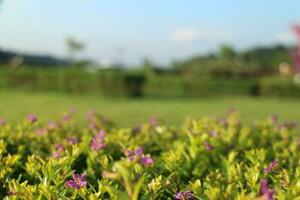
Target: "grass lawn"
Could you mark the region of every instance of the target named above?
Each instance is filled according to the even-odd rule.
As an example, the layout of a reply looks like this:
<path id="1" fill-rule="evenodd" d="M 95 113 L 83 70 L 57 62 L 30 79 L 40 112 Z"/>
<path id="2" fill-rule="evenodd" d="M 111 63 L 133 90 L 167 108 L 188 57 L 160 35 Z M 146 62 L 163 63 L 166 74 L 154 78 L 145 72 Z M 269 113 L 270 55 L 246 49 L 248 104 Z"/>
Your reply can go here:
<path id="1" fill-rule="evenodd" d="M 243 121 L 249 122 L 255 119 L 261 119 L 273 114 L 277 114 L 281 120 L 293 120 L 300 121 L 300 99 L 286 99 L 264 98 L 237 97 L 193 99 L 137 99 L 115 98 L 107 98 L 96 96 L 84 96 L 48 93 L 34 93 L 19 91 L 6 91 L 0 91 L 0 116 L 13 123 L 23 118 L 30 112 L 36 113 L 43 120 L 47 120 L 61 116 L 62 112 L 74 106 L 78 111 L 78 117 L 81 121 L 85 118 L 85 114 L 88 110 L 95 109 L 102 114 L 110 118 L 121 126 L 131 126 L 139 123 L 148 120 L 150 116 L 155 115 L 163 119 L 168 123 L 173 124 L 181 123 L 188 116 L 200 117 L 205 115 L 212 116 L 223 116 L 230 107 L 234 107 L 240 111 Z"/>

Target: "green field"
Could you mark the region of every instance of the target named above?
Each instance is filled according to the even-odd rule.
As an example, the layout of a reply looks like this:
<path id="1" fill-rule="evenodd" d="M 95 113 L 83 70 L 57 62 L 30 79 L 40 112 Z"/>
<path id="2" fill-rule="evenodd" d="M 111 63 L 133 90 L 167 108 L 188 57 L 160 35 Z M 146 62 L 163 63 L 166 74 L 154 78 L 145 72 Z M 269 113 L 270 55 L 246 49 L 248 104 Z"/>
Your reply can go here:
<path id="1" fill-rule="evenodd" d="M 0 91 L 0 116 L 13 123 L 23 118 L 30 112 L 36 113 L 43 120 L 53 119 L 53 117 L 59 117 L 61 113 L 71 107 L 75 107 L 78 111 L 77 117 L 81 120 L 83 120 L 87 111 L 94 109 L 116 122 L 120 126 L 132 126 L 148 120 L 153 114 L 171 124 L 180 124 L 186 117 L 190 116 L 199 117 L 207 115 L 216 117 L 224 115 L 229 108 L 233 107 L 239 110 L 243 121 L 248 122 L 257 119 L 265 118 L 273 114 L 277 114 L 280 120 L 293 120 L 300 121 L 300 99 L 294 99 L 257 98 L 243 97 L 211 98 L 195 99 L 137 99 L 115 98 L 106 98 L 98 96 L 84 96 L 49 93 L 32 93 L 20 91 Z"/>

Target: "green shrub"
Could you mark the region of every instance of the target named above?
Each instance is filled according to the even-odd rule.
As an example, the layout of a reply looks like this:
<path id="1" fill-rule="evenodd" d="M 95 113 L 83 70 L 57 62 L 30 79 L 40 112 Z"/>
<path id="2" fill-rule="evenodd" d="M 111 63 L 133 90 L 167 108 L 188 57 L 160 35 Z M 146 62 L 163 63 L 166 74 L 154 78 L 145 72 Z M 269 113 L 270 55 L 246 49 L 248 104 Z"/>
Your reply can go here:
<path id="1" fill-rule="evenodd" d="M 102 70 L 92 73 L 78 69 L 38 69 L 20 68 L 8 70 L 2 69 L 0 75 L 0 88 L 16 88 L 34 91 L 54 91 L 70 93 L 85 94 L 99 94 L 109 96 L 142 97 L 142 96 L 151 97 L 198 97 L 236 95 L 267 96 L 296 97 L 300 97 L 300 86 L 294 83 L 294 80 L 290 77 L 279 77 L 253 78 L 249 77 L 245 78 L 240 78 L 234 77 L 228 78 L 216 78 L 201 76 L 189 76 L 161 74 L 146 74 L 142 71 L 114 69 Z"/>
<path id="2" fill-rule="evenodd" d="M 270 200 L 277 199 L 297 199 L 300 195 L 299 183 L 300 179 L 300 169 L 299 165 L 300 153 L 299 137 L 298 132 L 293 122 L 279 122 L 275 117 L 265 120 L 254 122 L 251 126 L 242 124 L 236 111 L 231 111 L 225 118 L 219 119 L 204 117 L 200 119 L 189 118 L 178 128 L 166 125 L 156 118 L 151 118 L 150 123 L 146 122 L 134 128 L 116 128 L 109 120 L 94 112 L 88 113 L 88 122 L 85 127 L 78 127 L 74 115 L 74 108 L 50 123 L 42 123 L 35 114 L 31 114 L 18 124 L 8 124 L 1 118 L 0 123 L 0 199 L 7 199 L 104 199 L 127 200 L 166 199 L 189 200 L 193 199 L 206 200 L 233 199 L 249 200 L 262 199 Z"/>
<path id="3" fill-rule="evenodd" d="M 291 77 L 271 77 L 269 78 L 265 78 L 260 81 L 260 86 L 261 94 L 267 96 L 289 97 L 300 97 L 300 85 L 297 85 Z"/>

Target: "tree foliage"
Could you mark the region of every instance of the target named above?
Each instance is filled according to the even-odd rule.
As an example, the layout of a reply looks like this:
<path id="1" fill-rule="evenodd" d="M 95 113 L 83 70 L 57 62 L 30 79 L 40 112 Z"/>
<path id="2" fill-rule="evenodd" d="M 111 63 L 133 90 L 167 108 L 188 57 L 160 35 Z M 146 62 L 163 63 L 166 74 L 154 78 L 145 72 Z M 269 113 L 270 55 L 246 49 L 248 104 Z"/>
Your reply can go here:
<path id="1" fill-rule="evenodd" d="M 285 46 L 279 45 L 268 47 L 259 47 L 244 51 L 238 52 L 228 45 L 221 46 L 218 54 L 211 54 L 203 56 L 199 56 L 184 60 L 180 62 L 176 62 L 175 68 L 183 73 L 188 74 L 205 74 L 216 71 L 225 72 L 231 71 L 233 73 L 239 71 L 242 73 L 252 71 L 260 72 L 264 73 L 265 71 L 274 72 L 278 71 L 278 66 L 282 63 L 286 63 L 291 64 L 290 52 L 289 48 Z"/>

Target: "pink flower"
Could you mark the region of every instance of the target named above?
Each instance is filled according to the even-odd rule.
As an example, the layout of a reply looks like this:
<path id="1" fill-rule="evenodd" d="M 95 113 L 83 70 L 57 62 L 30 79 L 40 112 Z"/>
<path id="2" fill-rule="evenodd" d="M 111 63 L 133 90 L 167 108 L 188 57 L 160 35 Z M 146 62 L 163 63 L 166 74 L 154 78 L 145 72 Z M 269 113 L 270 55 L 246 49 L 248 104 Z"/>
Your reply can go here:
<path id="1" fill-rule="evenodd" d="M 106 131 L 102 130 L 100 131 L 96 134 L 92 140 L 90 145 L 93 150 L 98 151 L 103 148 L 105 147 L 105 138 L 104 138 L 106 133 L 104 132 Z"/>
<path id="2" fill-rule="evenodd" d="M 228 123 L 226 119 L 222 118 L 223 119 L 219 119 L 218 122 L 219 125 L 226 127 L 228 126 Z"/>
<path id="3" fill-rule="evenodd" d="M 51 121 L 51 122 L 48 123 L 47 128 L 49 130 L 55 130 L 59 128 L 59 124 L 56 122 Z"/>
<path id="4" fill-rule="evenodd" d="M 191 190 L 187 190 L 183 192 L 178 192 L 174 195 L 175 199 L 176 200 L 189 200 L 194 199 L 194 195 L 192 191 Z"/>
<path id="5" fill-rule="evenodd" d="M 6 124 L 6 120 L 2 118 L 0 118 L 0 126 L 2 126 Z"/>
<path id="6" fill-rule="evenodd" d="M 156 116 L 152 116 L 150 119 L 150 122 L 151 126 L 156 127 L 158 124 L 158 120 Z"/>
<path id="7" fill-rule="evenodd" d="M 95 129 L 94 130 L 97 128 L 96 124 L 92 123 L 89 123 L 88 127 L 91 129 Z"/>
<path id="8" fill-rule="evenodd" d="M 204 145 L 205 149 L 209 151 L 214 149 L 214 146 L 213 146 L 206 141 L 205 140 Z"/>
<path id="9" fill-rule="evenodd" d="M 76 137 L 72 137 L 67 139 L 68 143 L 68 144 L 72 145 L 78 143 L 78 139 Z"/>
<path id="10" fill-rule="evenodd" d="M 128 159 L 128 160 L 133 161 L 136 154 L 135 152 L 127 149 L 126 148 L 124 153 L 125 155 Z"/>
<path id="11" fill-rule="evenodd" d="M 143 155 L 143 148 L 142 147 L 138 147 L 135 151 L 136 155 L 141 156 Z"/>
<path id="12" fill-rule="evenodd" d="M 64 147 L 60 144 L 57 144 L 56 147 L 59 151 L 64 151 Z"/>
<path id="13" fill-rule="evenodd" d="M 73 114 L 77 112 L 77 109 L 73 107 L 69 109 L 69 113 L 73 113 Z"/>
<path id="14" fill-rule="evenodd" d="M 297 127 L 297 123 L 294 121 L 288 121 L 290 122 L 286 122 L 284 123 L 279 125 L 278 128 L 279 130 L 288 129 L 293 129 Z"/>
<path id="15" fill-rule="evenodd" d="M 67 181 L 66 182 L 65 184 L 67 187 L 79 190 L 81 188 L 86 186 L 87 185 L 86 176 L 83 174 L 79 175 L 74 173 L 71 180 Z"/>
<path id="16" fill-rule="evenodd" d="M 215 130 L 213 130 L 209 132 L 209 134 L 210 136 L 216 138 L 214 137 L 218 137 L 218 132 Z"/>
<path id="17" fill-rule="evenodd" d="M 154 163 L 153 159 L 149 156 L 144 155 L 143 153 L 143 149 L 142 147 L 138 147 L 135 151 L 131 150 L 125 149 L 125 152 L 124 153 L 128 160 L 131 161 L 137 160 L 139 163 L 145 166 L 148 166 L 153 164 Z"/>
<path id="18" fill-rule="evenodd" d="M 150 156 L 145 156 L 143 155 L 140 159 L 140 163 L 143 165 L 147 166 L 152 165 L 154 161 L 153 160 Z"/>
<path id="19" fill-rule="evenodd" d="M 52 154 L 53 157 L 57 159 L 60 157 L 60 153 L 59 153 L 56 151 L 55 150 Z"/>
<path id="20" fill-rule="evenodd" d="M 267 168 L 264 168 L 264 172 L 267 173 L 269 173 L 278 166 L 279 162 L 278 160 L 275 160 L 271 162 Z"/>
<path id="21" fill-rule="evenodd" d="M 260 192 L 261 196 L 265 197 L 266 200 L 273 200 L 273 199 L 275 192 L 275 191 L 270 189 L 268 185 L 268 181 L 265 179 L 263 179 L 261 183 L 261 187 Z"/>
<path id="22" fill-rule="evenodd" d="M 46 134 L 46 130 L 42 128 L 40 128 L 36 130 L 36 134 L 40 136 L 45 135 Z"/>
<path id="23" fill-rule="evenodd" d="M 63 154 L 65 150 L 63 146 L 60 144 L 56 144 L 56 149 L 52 154 L 52 155 L 54 158 L 58 158 L 62 155 L 60 154 Z"/>
<path id="24" fill-rule="evenodd" d="M 9 196 L 13 196 L 18 194 L 18 192 L 10 191 L 8 191 L 7 194 Z"/>
<path id="25" fill-rule="evenodd" d="M 269 118 L 272 124 L 276 124 L 278 121 L 278 117 L 275 115 L 271 115 L 273 116 L 269 116 L 271 117 Z"/>
<path id="26" fill-rule="evenodd" d="M 33 115 L 32 113 L 27 116 L 27 121 L 32 124 L 33 123 L 37 121 L 38 119 L 38 118 L 34 113 Z"/>
<path id="27" fill-rule="evenodd" d="M 66 123 L 70 121 L 72 118 L 73 117 L 69 114 L 67 114 L 63 116 L 63 122 L 67 122 Z"/>
<path id="28" fill-rule="evenodd" d="M 94 110 L 92 110 L 87 113 L 87 118 L 89 121 L 93 119 L 96 115 L 96 111 Z"/>

